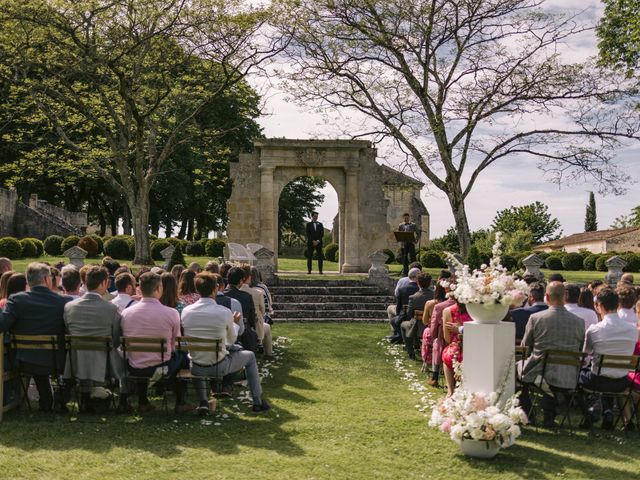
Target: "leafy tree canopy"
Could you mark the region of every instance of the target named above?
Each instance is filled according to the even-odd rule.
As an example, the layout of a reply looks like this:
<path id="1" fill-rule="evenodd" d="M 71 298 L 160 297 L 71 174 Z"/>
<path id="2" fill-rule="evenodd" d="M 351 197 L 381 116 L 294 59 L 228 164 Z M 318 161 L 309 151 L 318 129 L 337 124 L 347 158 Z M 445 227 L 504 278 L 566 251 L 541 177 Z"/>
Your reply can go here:
<path id="1" fill-rule="evenodd" d="M 492 229 L 508 234 L 512 234 L 518 231 L 529 230 L 532 235 L 532 240 L 534 244 L 538 244 L 558 239 L 562 233 L 561 225 L 558 219 L 551 216 L 547 205 L 538 201 L 531 204 L 520 206 L 513 206 L 498 212 L 492 223 Z"/>

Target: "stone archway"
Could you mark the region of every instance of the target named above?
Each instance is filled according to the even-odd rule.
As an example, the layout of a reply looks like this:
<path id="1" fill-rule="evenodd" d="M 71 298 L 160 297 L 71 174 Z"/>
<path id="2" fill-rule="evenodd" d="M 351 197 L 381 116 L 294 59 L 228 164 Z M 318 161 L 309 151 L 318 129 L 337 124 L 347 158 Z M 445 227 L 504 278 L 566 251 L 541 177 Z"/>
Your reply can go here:
<path id="1" fill-rule="evenodd" d="M 376 152 L 369 141 L 331 140 L 304 140 L 267 139 L 255 141 L 253 153 L 240 155 L 239 162 L 231 164 L 230 171 L 233 188 L 228 204 L 229 223 L 227 233 L 230 241 L 243 244 L 258 243 L 275 252 L 277 263 L 278 205 L 280 193 L 287 183 L 301 176 L 314 176 L 323 178 L 330 183 L 337 192 L 339 203 L 339 244 L 340 272 L 345 273 L 367 272 L 371 263 L 367 256 L 374 251 L 389 247 L 389 233 L 394 229 L 388 218 L 389 202 L 383 188 L 388 177 L 382 167 L 375 162 Z"/>

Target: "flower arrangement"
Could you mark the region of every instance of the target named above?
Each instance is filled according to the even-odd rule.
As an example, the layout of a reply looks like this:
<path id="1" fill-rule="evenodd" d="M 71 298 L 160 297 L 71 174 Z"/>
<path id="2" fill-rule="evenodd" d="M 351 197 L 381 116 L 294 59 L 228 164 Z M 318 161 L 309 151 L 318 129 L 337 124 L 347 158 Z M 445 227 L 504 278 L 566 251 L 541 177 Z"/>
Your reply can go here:
<path id="1" fill-rule="evenodd" d="M 455 282 L 443 286 L 449 287 L 452 296 L 462 303 L 467 304 L 471 303 L 478 304 L 501 304 L 508 305 L 522 303 L 528 291 L 528 286 L 525 282 L 508 273 L 506 268 L 501 265 L 501 235 L 498 231 L 492 251 L 492 257 L 488 266 L 483 264 L 480 269 L 470 271 L 469 265 L 464 265 L 451 254 L 447 252 L 447 258 L 455 267 Z"/>
<path id="2" fill-rule="evenodd" d="M 503 406 L 499 406 L 499 394 L 495 392 L 488 394 L 470 392 L 462 388 L 457 388 L 453 395 L 445 399 L 433 410 L 429 425 L 449 434 L 452 440 L 460 444 L 463 439 L 491 441 L 496 442 L 502 449 L 514 444 L 516 439 L 521 433 L 520 425 L 527 424 L 527 417 L 524 411 L 519 406 L 517 395 L 512 396 Z"/>

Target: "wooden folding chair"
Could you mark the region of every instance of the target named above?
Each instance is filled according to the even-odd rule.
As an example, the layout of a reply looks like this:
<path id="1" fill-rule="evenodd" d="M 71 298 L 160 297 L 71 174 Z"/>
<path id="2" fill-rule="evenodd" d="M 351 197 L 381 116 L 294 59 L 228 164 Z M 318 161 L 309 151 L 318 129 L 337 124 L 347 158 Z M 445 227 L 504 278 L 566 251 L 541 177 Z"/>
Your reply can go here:
<path id="1" fill-rule="evenodd" d="M 14 392 L 14 398 L 9 401 L 5 404 L 4 401 L 5 394 L 7 393 L 6 386 L 7 382 L 17 379 L 19 380 L 19 373 L 13 368 L 8 369 L 10 366 L 5 363 L 5 356 L 7 353 L 7 349 L 5 349 L 4 338 L 4 333 L 0 332 L 0 423 L 2 420 L 3 414 L 19 406 L 22 400 L 22 395 L 21 390 Z"/>
<path id="2" fill-rule="evenodd" d="M 171 356 L 168 353 L 166 342 L 166 338 L 162 337 L 121 337 L 121 346 L 125 361 L 126 382 L 132 380 L 136 382 L 148 381 L 152 377 L 132 375 L 129 370 L 128 360 L 130 352 L 160 353 L 161 359 L 161 363 L 167 362 Z M 168 407 L 166 387 L 163 392 L 163 405 L 165 409 L 165 413 L 168 414 Z M 168 376 L 166 373 L 160 378 L 166 382 Z"/>
<path id="3" fill-rule="evenodd" d="M 603 354 L 599 356 L 596 376 L 601 374 L 602 369 L 615 369 L 620 371 L 621 379 L 631 371 L 637 372 L 640 367 L 640 356 L 630 355 L 629 356 L 608 354 Z M 623 391 L 619 392 L 603 391 L 581 386 L 580 388 L 581 392 L 606 396 L 611 396 L 618 400 L 619 413 L 614 422 L 614 430 L 621 418 L 624 418 L 624 413 L 627 406 L 631 406 L 632 410 L 628 421 L 631 422 L 637 410 L 632 399 L 633 390 L 630 385 Z M 623 398 L 622 407 L 620 407 L 620 402 Z M 591 429 L 593 432 L 593 425 Z"/>
<path id="4" fill-rule="evenodd" d="M 523 362 L 527 358 L 527 354 L 526 347 L 516 346 L 515 349 L 514 367 L 515 369 L 515 378 L 517 383 L 521 383 L 521 372 L 518 372 L 518 366 L 519 362 Z"/>
<path id="5" fill-rule="evenodd" d="M 199 352 L 205 352 L 216 353 L 216 359 L 222 350 L 224 345 L 223 340 L 219 338 L 213 339 L 189 336 L 177 337 L 175 349 L 186 353 Z M 178 374 L 179 381 L 202 380 L 205 382 L 205 387 L 209 392 L 211 388 L 207 383 L 215 379 L 218 392 L 221 390 L 222 376 L 217 375 L 211 376 L 197 376 L 192 374 L 190 370 L 183 369 Z"/>
<path id="6" fill-rule="evenodd" d="M 111 336 L 89 336 L 67 335 L 65 337 L 67 348 L 71 375 L 76 381 L 74 389 L 77 405 L 80 406 L 79 390 L 80 386 L 79 381 L 76 377 L 76 370 L 73 357 L 73 352 L 83 351 L 88 352 L 101 352 L 105 353 L 106 361 L 106 372 L 105 376 L 109 383 L 112 382 L 111 362 L 110 355 L 113 350 L 113 341 Z M 115 398 L 112 395 L 111 402 L 115 408 Z"/>
<path id="7" fill-rule="evenodd" d="M 53 368 L 48 374 L 55 379 L 52 385 L 54 392 L 54 399 L 56 390 L 60 393 L 60 386 L 59 375 L 63 372 L 62 366 L 58 364 L 57 352 L 63 349 L 61 346 L 59 337 L 55 335 L 17 335 L 13 334 L 11 337 L 11 348 L 16 353 L 20 350 L 41 350 L 51 352 Z M 23 372 L 19 362 L 16 362 L 16 370 L 21 380 L 20 382 L 23 392 L 23 397 L 27 404 L 29 411 L 31 411 L 31 405 L 28 396 L 29 381 L 32 375 L 28 373 Z"/>

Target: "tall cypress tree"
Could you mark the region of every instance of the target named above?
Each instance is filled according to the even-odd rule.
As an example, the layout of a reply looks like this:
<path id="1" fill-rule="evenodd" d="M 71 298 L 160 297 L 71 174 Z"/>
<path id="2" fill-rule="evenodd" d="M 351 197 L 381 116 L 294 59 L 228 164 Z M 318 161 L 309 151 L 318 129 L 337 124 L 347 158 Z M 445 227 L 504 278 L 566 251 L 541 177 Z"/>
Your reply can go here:
<path id="1" fill-rule="evenodd" d="M 597 224 L 597 217 L 595 197 L 593 193 L 594 192 L 590 192 L 589 200 L 588 204 L 586 208 L 585 223 L 585 232 L 591 231 L 595 231 L 598 229 Z"/>

